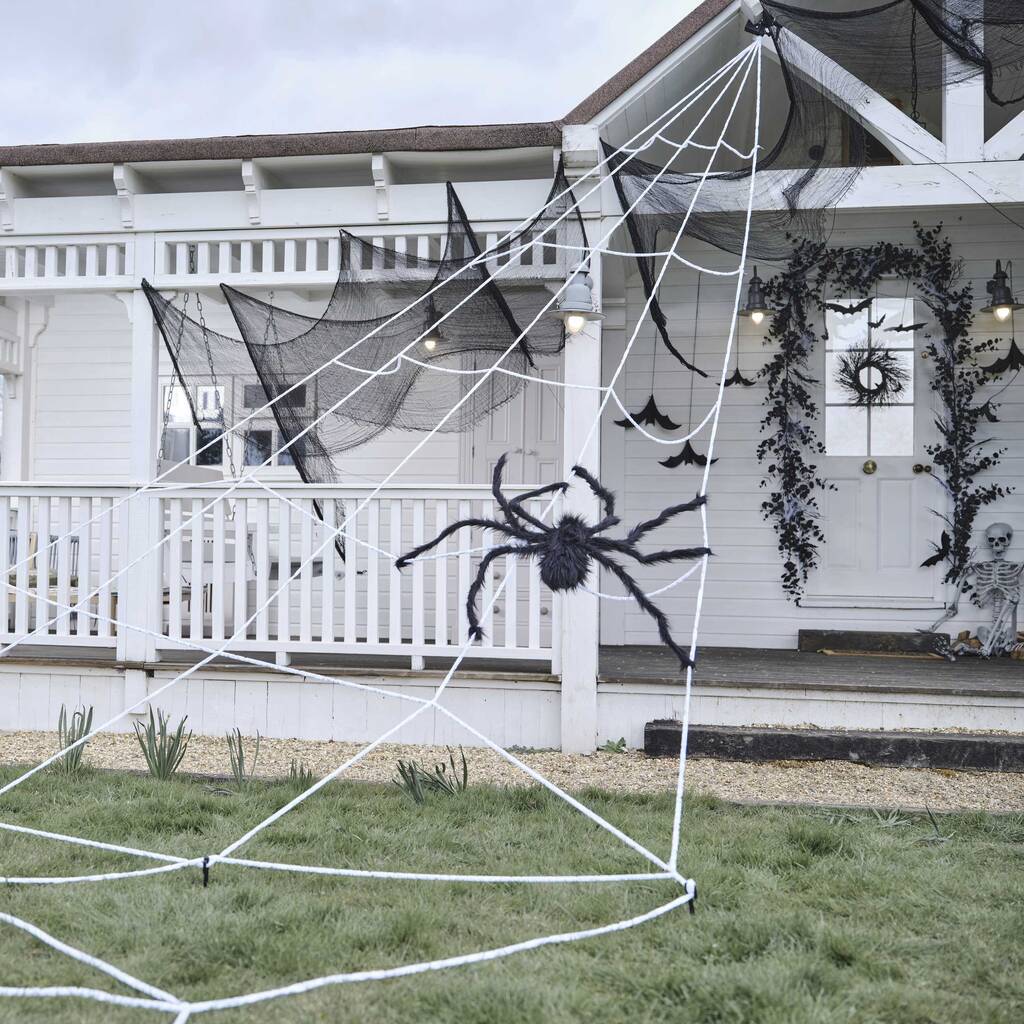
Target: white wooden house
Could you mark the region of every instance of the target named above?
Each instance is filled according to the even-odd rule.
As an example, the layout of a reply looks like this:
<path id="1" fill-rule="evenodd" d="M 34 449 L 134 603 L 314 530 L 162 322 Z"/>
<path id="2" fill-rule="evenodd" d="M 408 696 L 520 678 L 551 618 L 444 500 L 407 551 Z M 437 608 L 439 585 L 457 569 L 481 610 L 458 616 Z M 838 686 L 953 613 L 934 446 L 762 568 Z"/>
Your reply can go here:
<path id="1" fill-rule="evenodd" d="M 102 585 L 202 504 L 210 490 L 184 481 L 123 500 L 154 478 L 170 368 L 140 284 L 144 277 L 167 294 L 200 289 L 211 327 L 232 331 L 218 286 L 223 281 L 302 311 L 321 309 L 338 270 L 337 226 L 391 245 L 428 247 L 444 229 L 446 180 L 455 181 L 475 226 L 492 242 L 543 203 L 559 154 L 576 177 L 599 160 L 601 138 L 617 146 L 751 41 L 740 0 L 709 0 L 558 122 L 0 148 L 0 369 L 3 391 L 0 573 L 10 584 L 1 640 L 26 639 L 0 664 L 0 728 L 52 728 L 61 702 L 87 702 L 112 713 L 178 672 L 182 657 L 197 657 L 180 639 L 218 648 L 320 542 L 324 528 L 302 513 L 314 499 L 358 499 L 417 441 L 415 435 L 390 432 L 345 456 L 338 486 L 303 486 L 286 460 L 259 475 L 298 509 L 251 481 L 111 584 Z M 454 654 L 462 643 L 464 594 L 474 562 L 464 555 L 442 573 L 430 562 L 400 576 L 374 550 L 422 538 L 466 511 L 489 509 L 487 468 L 501 452 L 512 451 L 511 483 L 534 485 L 564 476 L 598 407 L 595 391 L 530 387 L 471 433 L 438 435 L 349 528 L 357 552 L 344 567 L 328 546 L 230 649 L 288 670 L 220 662 L 183 681 L 160 702 L 210 734 L 232 726 L 282 737 L 371 738 L 398 712 L 376 698 L 301 678 L 302 665 L 422 692 L 437 684 L 435 657 Z M 785 599 L 774 530 L 763 520 L 757 446 L 764 386 L 729 389 L 724 407 L 711 486 L 712 561 L 701 631 L 701 647 L 794 650 L 801 628 L 913 632 L 936 620 L 950 598 L 940 568 L 918 567 L 938 529 L 929 510 L 940 498 L 924 467 L 934 411 L 917 340 L 915 384 L 896 440 L 871 450 L 853 426 L 830 439 L 820 468 L 838 488 L 827 497 L 828 543 L 800 608 Z M 678 714 L 681 680 L 606 674 L 599 653 L 658 644 L 653 621 L 634 605 L 582 594 L 554 600 L 527 566 L 509 564 L 508 594 L 450 690 L 452 701 L 502 743 L 584 750 L 619 734 L 638 744 L 646 720 Z M 1024 233 L 992 206 L 1024 214 L 1024 112 L 987 103 L 979 77 L 927 98 L 938 132 L 928 133 L 900 110 L 899 98 L 871 96 L 853 113 L 894 157 L 892 164 L 866 167 L 835 212 L 834 244 L 912 240 L 912 222 L 944 223 L 982 305 L 995 259 L 1024 261 Z M 1024 729 L 1024 698 L 1010 686 L 993 695 L 847 688 L 840 694 L 803 682 L 758 689 L 756 657 L 737 676 L 698 681 L 695 721 L 885 727 L 908 725 Z M 591 458 L 629 525 L 695 493 L 695 470 L 661 468 L 664 452 L 605 416 Z M 632 260 L 606 257 L 598 275 L 603 324 L 592 325 L 541 372 L 570 383 L 597 384 L 615 363 L 645 301 Z M 697 309 L 694 274 L 672 269 L 660 290 L 664 311 L 705 362 L 721 357 L 734 303 L 731 279 L 704 279 Z M 649 323 L 628 365 L 623 396 L 633 409 L 656 380 L 660 406 L 684 422 L 712 403 L 715 385 L 658 356 Z M 1019 491 L 990 510 L 1020 531 L 1024 551 L 1024 384 L 1007 388 L 995 436 L 1007 450 L 999 473 Z M 768 357 L 763 326 L 741 320 L 738 365 L 750 377 Z M 681 635 L 688 638 L 696 590 L 684 584 L 658 598 Z M 583 208 L 592 236 L 622 212 L 610 185 Z M 47 599 L 69 605 L 96 588 L 98 620 L 73 613 L 32 634 L 52 616 Z M 681 251 L 696 262 L 727 268 L 735 257 L 691 241 Z M 459 742 L 442 721 L 420 721 L 403 738 Z M 767 60 L 765 118 L 779 117 L 781 84 Z M 41 541 L 78 528 L 39 563 L 22 561 Z M 245 440 L 231 437 L 218 462 L 244 468 Z M 647 590 L 674 579 L 673 566 L 637 571 Z M 536 268 L 553 287 L 566 278 L 566 259 Z M 983 616 L 965 605 L 951 628 L 974 628 Z M 692 526 L 665 528 L 667 542 L 694 540 Z M 196 441 L 170 413 L 183 453 Z M 977 313 L 978 336 L 996 334 L 989 315 Z M 113 627 L 103 616 L 149 631 Z"/>

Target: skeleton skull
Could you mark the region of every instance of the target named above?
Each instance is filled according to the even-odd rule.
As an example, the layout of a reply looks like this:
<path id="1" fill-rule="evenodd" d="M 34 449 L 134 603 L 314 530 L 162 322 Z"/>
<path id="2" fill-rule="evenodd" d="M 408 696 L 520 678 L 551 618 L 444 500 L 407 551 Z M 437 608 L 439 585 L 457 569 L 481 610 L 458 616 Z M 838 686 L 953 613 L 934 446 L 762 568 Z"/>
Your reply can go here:
<path id="1" fill-rule="evenodd" d="M 993 523 L 985 531 L 986 540 L 994 559 L 1000 560 L 1004 559 L 1013 539 L 1013 528 L 1007 523 Z"/>

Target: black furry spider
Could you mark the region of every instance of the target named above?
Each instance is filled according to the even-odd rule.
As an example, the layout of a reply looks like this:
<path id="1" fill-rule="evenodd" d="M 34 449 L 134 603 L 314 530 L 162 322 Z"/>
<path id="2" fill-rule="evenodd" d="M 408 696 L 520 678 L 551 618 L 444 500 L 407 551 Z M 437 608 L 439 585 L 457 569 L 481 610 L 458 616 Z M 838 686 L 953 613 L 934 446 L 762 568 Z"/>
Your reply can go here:
<path id="1" fill-rule="evenodd" d="M 520 543 L 493 547 L 482 559 L 475 579 L 468 593 L 467 608 L 470 637 L 480 639 L 483 635 L 476 609 L 476 601 L 490 565 L 497 558 L 509 555 L 539 558 L 541 579 L 553 591 L 576 590 L 586 581 L 593 560 L 614 574 L 641 608 L 656 621 L 661 639 L 679 658 L 684 669 L 692 664 L 688 654 L 672 640 L 666 615 L 653 604 L 623 567 L 611 557 L 613 553 L 629 556 L 642 564 L 654 564 L 701 557 L 711 553 L 707 547 L 666 550 L 645 554 L 636 549 L 636 543 L 648 533 L 678 514 L 698 509 L 707 500 L 702 496 L 665 510 L 653 519 L 638 524 L 622 540 L 599 535 L 621 521 L 614 513 L 615 497 L 581 466 L 573 466 L 573 473 L 584 480 L 604 505 L 605 515 L 596 525 L 590 526 L 576 513 L 565 513 L 550 527 L 532 515 L 522 506 L 526 500 L 569 488 L 565 481 L 537 488 L 511 500 L 501 492 L 501 479 L 507 456 L 503 455 L 496 464 L 493 477 L 493 493 L 505 521 L 477 518 L 466 519 L 449 525 L 433 540 L 401 556 L 395 566 L 401 570 L 413 560 L 465 526 L 475 526 L 493 530 Z"/>

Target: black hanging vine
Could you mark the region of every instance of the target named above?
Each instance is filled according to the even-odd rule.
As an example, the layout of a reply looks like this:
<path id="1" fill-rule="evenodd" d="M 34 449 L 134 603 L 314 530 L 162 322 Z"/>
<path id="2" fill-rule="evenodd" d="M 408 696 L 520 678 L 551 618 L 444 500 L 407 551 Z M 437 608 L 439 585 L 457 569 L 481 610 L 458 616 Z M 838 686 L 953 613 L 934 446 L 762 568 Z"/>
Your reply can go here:
<path id="1" fill-rule="evenodd" d="M 766 471 L 761 486 L 770 490 L 761 510 L 776 528 L 783 565 L 783 589 L 798 603 L 810 573 L 818 563 L 818 547 L 825 537 L 820 524 L 819 493 L 830 487 L 810 458 L 826 453 L 814 427 L 819 414 L 815 392 L 819 382 L 809 371 L 809 357 L 819 337 L 812 325 L 812 315 L 837 306 L 826 302 L 826 293 L 867 296 L 881 279 L 895 276 L 911 283 L 934 318 L 937 330 L 926 335 L 925 353 L 934 371 L 930 384 L 942 407 L 935 419 L 939 440 L 925 448 L 936 468 L 932 476 L 949 496 L 949 511 L 936 513 L 945 525 L 929 564 L 946 561 L 946 582 L 957 580 L 971 560 L 971 532 L 979 511 L 1012 490 L 998 482 L 978 483 L 978 478 L 996 469 L 1004 450 L 991 450 L 977 435 L 981 421 L 994 422 L 996 405 L 979 401 L 979 391 L 990 381 L 986 369 L 977 365 L 977 357 L 995 348 L 995 341 L 972 341 L 973 297 L 970 285 L 959 286 L 960 267 L 940 226 L 929 230 L 915 224 L 918 246 L 910 247 L 888 242 L 857 248 L 835 248 L 810 240 L 796 240 L 788 266 L 764 287 L 773 315 L 766 342 L 778 349 L 761 374 L 767 384 L 766 408 L 757 455 Z M 868 299 L 840 310 L 852 313 L 867 307 Z"/>

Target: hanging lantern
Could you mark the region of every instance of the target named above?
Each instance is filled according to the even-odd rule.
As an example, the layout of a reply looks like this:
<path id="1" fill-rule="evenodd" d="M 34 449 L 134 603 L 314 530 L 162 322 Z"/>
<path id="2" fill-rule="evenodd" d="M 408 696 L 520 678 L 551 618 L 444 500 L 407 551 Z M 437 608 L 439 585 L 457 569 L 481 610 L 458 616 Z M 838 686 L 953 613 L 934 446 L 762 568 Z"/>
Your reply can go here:
<path id="1" fill-rule="evenodd" d="M 1015 301 L 1011 288 L 1008 284 L 1008 276 L 1002 267 L 1001 261 L 997 259 L 994 276 L 987 283 L 986 287 L 991 299 L 990 304 L 983 308 L 983 312 L 990 313 L 1000 322 L 1008 321 L 1015 311 L 1024 307 Z M 1012 268 L 1012 262 L 1006 265 Z"/>
<path id="2" fill-rule="evenodd" d="M 770 313 L 764 293 L 763 280 L 759 277 L 757 268 L 755 265 L 748 289 L 746 304 L 740 311 L 740 315 L 750 318 L 754 324 L 760 326 Z"/>
<path id="3" fill-rule="evenodd" d="M 604 320 L 604 315 L 594 310 L 593 287 L 594 283 L 586 264 L 581 264 L 572 271 L 568 282 L 555 310 L 550 313 L 552 317 L 563 321 L 567 333 L 571 335 L 579 334 L 589 322 Z"/>
<path id="4" fill-rule="evenodd" d="M 437 324 L 438 319 L 438 315 L 432 298 L 429 298 L 427 303 L 426 318 L 426 332 L 422 339 L 423 347 L 429 352 L 435 351 L 439 343 L 443 342 L 443 337 Z"/>

